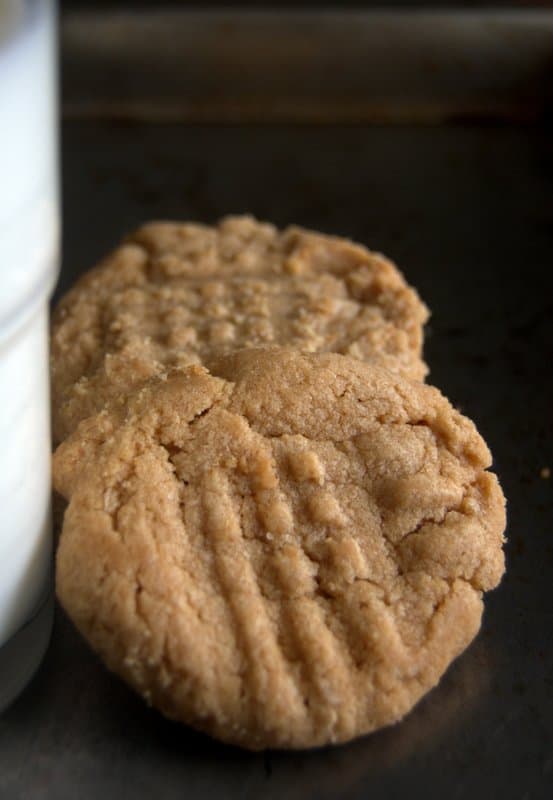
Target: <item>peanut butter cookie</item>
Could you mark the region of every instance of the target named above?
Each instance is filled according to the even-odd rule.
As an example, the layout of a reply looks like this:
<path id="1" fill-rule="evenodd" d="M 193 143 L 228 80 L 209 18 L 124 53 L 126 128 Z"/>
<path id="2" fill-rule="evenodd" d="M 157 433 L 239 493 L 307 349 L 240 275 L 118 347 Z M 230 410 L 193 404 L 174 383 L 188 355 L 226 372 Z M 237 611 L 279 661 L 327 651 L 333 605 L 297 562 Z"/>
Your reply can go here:
<path id="1" fill-rule="evenodd" d="M 101 409 L 106 401 L 139 385 L 142 381 L 171 367 L 204 362 L 208 353 L 264 344 L 289 345 L 305 351 L 337 351 L 363 360 L 370 359 L 406 376 L 422 380 L 428 370 L 421 358 L 422 331 L 428 310 L 390 261 L 348 241 L 293 228 L 282 231 L 247 217 L 224 218 L 217 227 L 172 223 L 151 223 L 138 230 L 99 266 L 85 275 L 62 300 L 53 316 L 52 341 L 53 436 L 58 443 L 83 419 Z"/>
<path id="2" fill-rule="evenodd" d="M 248 748 L 299 748 L 342 742 L 399 720 L 437 681 L 478 632 L 483 608 L 482 593 L 495 587 L 503 574 L 504 498 L 495 475 L 487 470 L 492 456 L 472 422 L 457 412 L 435 388 L 405 379 L 375 365 L 337 354 L 304 354 L 281 348 L 260 348 L 209 358 L 208 366 L 181 367 L 154 378 L 126 399 L 119 399 L 82 423 L 54 454 L 55 487 L 69 500 L 57 558 L 57 593 L 68 614 L 105 663 L 163 713 L 224 740 Z"/>

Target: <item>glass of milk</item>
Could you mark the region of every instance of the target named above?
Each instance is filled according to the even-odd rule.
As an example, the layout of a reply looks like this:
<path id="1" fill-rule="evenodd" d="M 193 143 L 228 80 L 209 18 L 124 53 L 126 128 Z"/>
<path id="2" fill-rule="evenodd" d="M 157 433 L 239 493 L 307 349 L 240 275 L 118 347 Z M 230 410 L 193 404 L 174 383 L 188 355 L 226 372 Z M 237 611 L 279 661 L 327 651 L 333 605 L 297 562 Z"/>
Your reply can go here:
<path id="1" fill-rule="evenodd" d="M 55 0 L 0 0 L 0 712 L 18 695 L 38 667 L 49 642 L 53 613 L 50 489 L 50 427 L 48 363 L 48 304 L 58 270 L 59 239 L 57 153 L 56 57 Z"/>

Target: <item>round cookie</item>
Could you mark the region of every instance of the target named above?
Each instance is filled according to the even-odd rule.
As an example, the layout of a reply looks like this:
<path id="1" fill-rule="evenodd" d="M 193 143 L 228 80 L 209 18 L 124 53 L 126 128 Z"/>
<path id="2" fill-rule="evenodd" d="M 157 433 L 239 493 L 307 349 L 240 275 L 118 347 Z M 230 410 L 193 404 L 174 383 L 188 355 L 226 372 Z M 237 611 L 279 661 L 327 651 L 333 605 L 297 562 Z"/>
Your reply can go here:
<path id="1" fill-rule="evenodd" d="M 69 500 L 57 557 L 57 593 L 68 614 L 105 663 L 162 712 L 228 742 L 251 748 L 299 748 L 341 742 L 397 721 L 429 690 L 478 632 L 483 608 L 482 593 L 496 586 L 503 572 L 504 498 L 495 475 L 487 470 L 492 457 L 472 422 L 456 411 L 436 388 L 406 380 L 376 366 L 336 354 L 303 354 L 282 348 L 245 350 L 209 361 L 211 371 L 196 365 L 153 379 L 131 397 L 82 422 L 54 454 L 54 486 Z"/>
<path id="2" fill-rule="evenodd" d="M 143 226 L 96 268 L 86 274 L 62 300 L 53 316 L 51 351 L 54 441 L 59 442 L 83 419 L 100 410 L 109 399 L 129 392 L 147 378 L 173 366 L 203 363 L 211 351 L 269 344 L 292 346 L 305 351 L 336 351 L 364 360 L 369 358 L 408 377 L 422 380 L 428 370 L 421 357 L 423 326 L 429 312 L 390 261 L 351 242 L 294 228 L 281 231 L 246 216 L 223 219 L 216 227 L 174 223 L 154 223 Z"/>

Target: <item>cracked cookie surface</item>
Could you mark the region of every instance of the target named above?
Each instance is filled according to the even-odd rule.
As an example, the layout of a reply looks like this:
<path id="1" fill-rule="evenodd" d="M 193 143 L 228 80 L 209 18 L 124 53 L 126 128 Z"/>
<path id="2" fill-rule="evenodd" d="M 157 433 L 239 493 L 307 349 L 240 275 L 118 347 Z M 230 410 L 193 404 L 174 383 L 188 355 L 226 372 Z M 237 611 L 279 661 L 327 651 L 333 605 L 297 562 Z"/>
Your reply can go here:
<path id="1" fill-rule="evenodd" d="M 422 380 L 428 371 L 421 356 L 423 326 L 429 312 L 390 261 L 348 241 L 295 228 L 282 231 L 247 217 L 233 217 L 222 220 L 216 227 L 174 223 L 153 223 L 143 226 L 96 268 L 85 275 L 57 306 L 52 322 L 51 359 L 54 440 L 59 443 L 82 419 L 100 410 L 113 396 L 130 391 L 146 379 L 172 366 L 203 363 L 210 352 L 270 344 L 292 346 L 305 351 L 332 351 L 375 361 L 408 377 Z"/>
<path id="2" fill-rule="evenodd" d="M 107 665 L 164 713 L 229 742 L 250 748 L 314 746 L 344 741 L 399 720 L 439 679 L 451 661 L 470 643 L 480 627 L 483 593 L 497 585 L 503 572 L 504 497 L 494 474 L 487 471 L 492 456 L 476 429 L 435 388 L 401 378 L 377 366 L 334 354 L 301 354 L 284 348 L 246 350 L 209 359 L 209 370 L 196 364 L 153 379 L 126 401 L 118 401 L 84 422 L 55 452 L 54 485 L 69 500 L 57 558 L 57 591 L 64 608 Z"/>

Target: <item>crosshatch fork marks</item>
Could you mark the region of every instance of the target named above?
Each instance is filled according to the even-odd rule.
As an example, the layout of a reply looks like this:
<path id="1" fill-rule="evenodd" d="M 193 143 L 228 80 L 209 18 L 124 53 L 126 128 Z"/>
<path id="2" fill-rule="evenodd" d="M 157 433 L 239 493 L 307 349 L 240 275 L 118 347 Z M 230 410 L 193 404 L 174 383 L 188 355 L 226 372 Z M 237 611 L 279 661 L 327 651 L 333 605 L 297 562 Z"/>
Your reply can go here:
<path id="1" fill-rule="evenodd" d="M 262 534 L 270 535 L 266 549 L 270 566 L 267 573 L 273 576 L 278 600 L 280 623 L 292 652 L 291 657 L 299 660 L 306 711 L 314 726 L 324 728 L 332 741 L 336 730 L 353 730 L 356 718 L 356 704 L 350 665 L 342 643 L 338 640 L 329 626 L 327 616 L 328 610 L 326 601 L 318 592 L 316 577 L 318 566 L 305 552 L 301 538 L 301 523 L 294 515 L 292 502 L 285 494 L 270 445 L 261 441 L 259 448 L 248 460 L 248 470 L 252 483 L 253 497 Z"/>
<path id="2" fill-rule="evenodd" d="M 289 716 L 300 716 L 303 702 L 293 682 L 266 611 L 258 580 L 244 544 L 238 513 L 231 494 L 227 476 L 219 469 L 211 469 L 202 480 L 203 513 L 203 530 L 208 546 L 212 548 L 222 591 L 234 615 L 239 637 L 246 654 L 248 675 L 243 677 L 244 702 L 249 704 L 251 718 L 262 729 L 271 728 L 276 720 L 288 720 Z"/>

